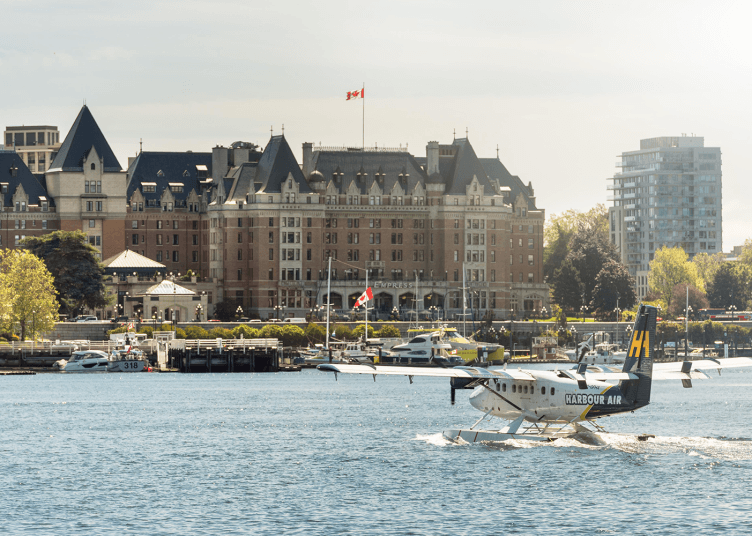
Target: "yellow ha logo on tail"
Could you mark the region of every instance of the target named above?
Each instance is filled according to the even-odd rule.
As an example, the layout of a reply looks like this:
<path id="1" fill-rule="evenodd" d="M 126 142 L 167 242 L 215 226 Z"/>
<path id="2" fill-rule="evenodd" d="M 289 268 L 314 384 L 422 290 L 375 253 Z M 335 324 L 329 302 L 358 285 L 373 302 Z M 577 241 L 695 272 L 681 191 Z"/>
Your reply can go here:
<path id="1" fill-rule="evenodd" d="M 649 337 L 649 331 L 635 331 L 627 356 L 632 357 L 641 357 L 643 348 L 645 351 L 646 356 L 650 348 Z"/>

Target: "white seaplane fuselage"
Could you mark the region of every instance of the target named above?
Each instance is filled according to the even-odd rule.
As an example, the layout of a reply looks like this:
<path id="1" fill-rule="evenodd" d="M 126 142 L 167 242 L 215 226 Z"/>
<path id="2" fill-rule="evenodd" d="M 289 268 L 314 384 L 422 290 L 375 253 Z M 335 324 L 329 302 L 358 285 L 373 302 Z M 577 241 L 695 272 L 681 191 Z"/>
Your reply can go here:
<path id="1" fill-rule="evenodd" d="M 586 389 L 581 389 L 576 381 L 568 377 L 559 371 L 541 371 L 525 370 L 531 376 L 530 380 L 505 379 L 501 378 L 489 381 L 487 386 L 477 386 L 468 399 L 472 406 L 487 414 L 509 420 L 514 420 L 524 415 L 526 421 L 535 422 L 576 422 L 595 418 L 589 414 L 596 407 L 596 418 L 629 410 L 622 402 L 622 396 L 613 384 L 600 381 L 588 380 Z"/>

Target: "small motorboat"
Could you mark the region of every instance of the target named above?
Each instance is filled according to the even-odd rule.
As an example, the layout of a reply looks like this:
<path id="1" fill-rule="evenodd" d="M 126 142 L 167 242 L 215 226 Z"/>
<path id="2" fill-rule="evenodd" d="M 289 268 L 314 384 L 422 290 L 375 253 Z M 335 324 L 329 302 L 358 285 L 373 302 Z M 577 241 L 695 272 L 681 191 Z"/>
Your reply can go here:
<path id="1" fill-rule="evenodd" d="M 148 370 L 149 366 L 148 360 L 140 350 L 115 350 L 110 357 L 107 367 L 109 372 L 140 372 Z"/>

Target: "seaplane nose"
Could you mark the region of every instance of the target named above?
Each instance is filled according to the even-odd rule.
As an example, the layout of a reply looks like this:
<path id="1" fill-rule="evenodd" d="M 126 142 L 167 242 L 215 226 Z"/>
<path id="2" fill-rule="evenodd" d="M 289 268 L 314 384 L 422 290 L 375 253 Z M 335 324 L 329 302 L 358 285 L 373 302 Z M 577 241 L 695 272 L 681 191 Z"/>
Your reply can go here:
<path id="1" fill-rule="evenodd" d="M 470 404 L 477 409 L 482 410 L 483 406 L 483 403 L 485 395 L 485 389 L 481 387 L 477 387 L 471 394 L 469 399 Z"/>

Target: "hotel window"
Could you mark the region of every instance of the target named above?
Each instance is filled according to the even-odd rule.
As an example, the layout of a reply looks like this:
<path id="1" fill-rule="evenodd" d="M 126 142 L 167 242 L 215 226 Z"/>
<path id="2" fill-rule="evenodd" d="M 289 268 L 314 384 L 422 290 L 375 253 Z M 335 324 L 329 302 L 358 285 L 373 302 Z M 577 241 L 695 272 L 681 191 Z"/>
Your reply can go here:
<path id="1" fill-rule="evenodd" d="M 534 240 L 533 238 L 529 238 L 528 241 L 528 249 L 534 249 Z"/>
<path id="2" fill-rule="evenodd" d="M 132 234 L 132 245 L 138 245 L 139 243 L 139 235 L 137 234 Z"/>
<path id="3" fill-rule="evenodd" d="M 534 256 L 532 255 L 528 255 L 528 263 L 530 266 L 534 265 Z"/>
<path id="4" fill-rule="evenodd" d="M 490 262 L 495 263 L 495 251 L 490 251 Z"/>
<path id="5" fill-rule="evenodd" d="M 172 255 L 173 257 L 173 262 L 179 262 L 179 252 L 176 250 L 174 250 Z"/>
<path id="6" fill-rule="evenodd" d="M 534 281 L 534 274 L 532 273 L 528 273 L 528 283 L 533 283 Z"/>
<path id="7" fill-rule="evenodd" d="M 42 220 L 42 229 L 48 229 L 48 224 L 47 220 Z"/>
<path id="8" fill-rule="evenodd" d="M 91 219 L 89 221 L 89 228 L 94 228 L 95 226 L 95 220 Z"/>
<path id="9" fill-rule="evenodd" d="M 86 211 L 89 212 L 93 211 L 94 203 L 93 201 L 87 201 L 86 204 Z"/>
<path id="10" fill-rule="evenodd" d="M 103 202 L 101 201 L 97 201 L 96 204 L 96 211 L 101 212 L 103 209 Z"/>

